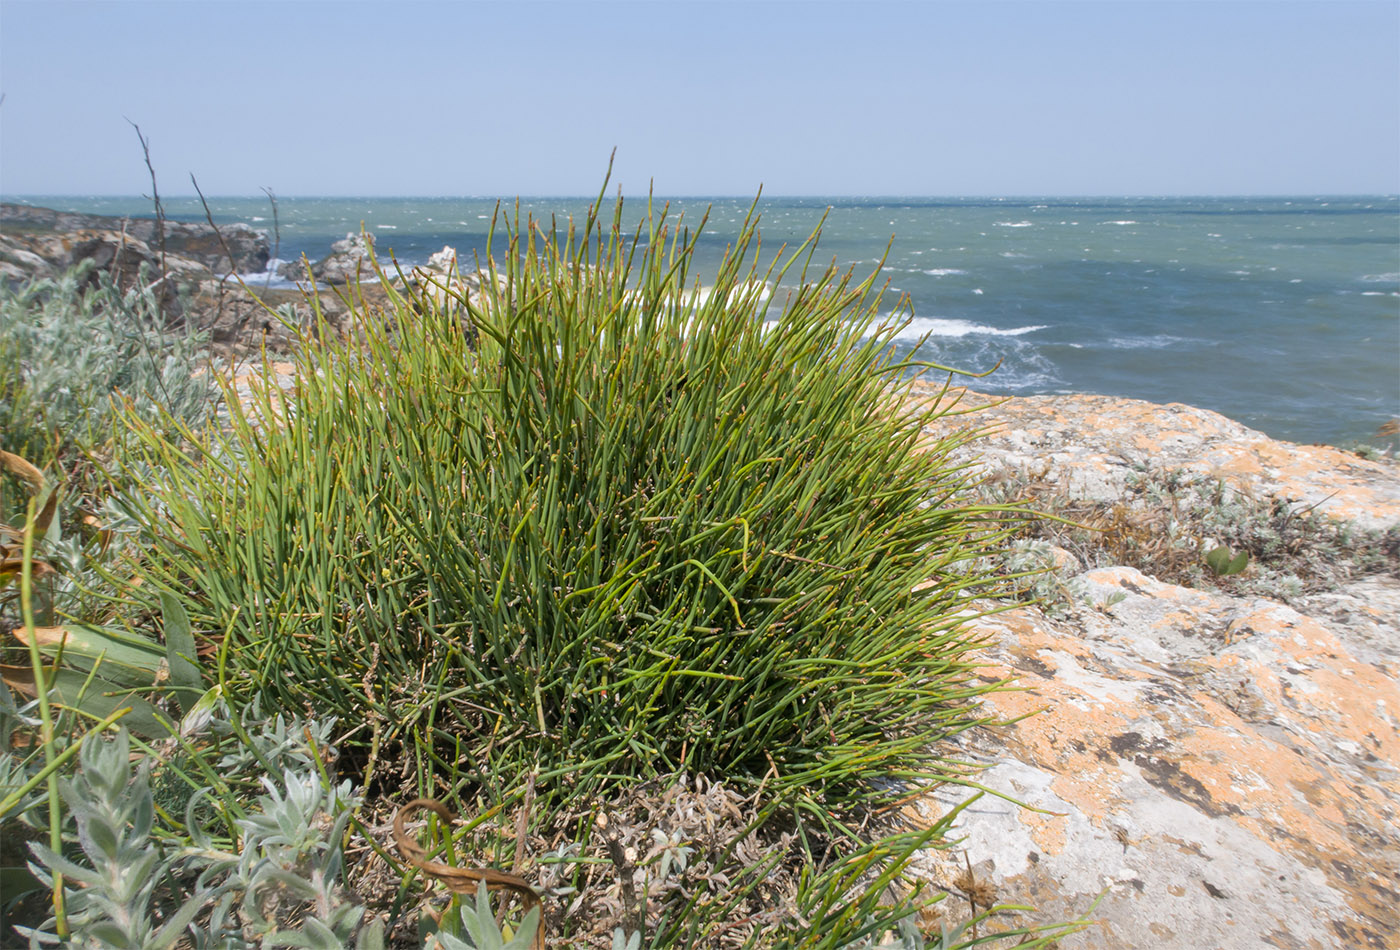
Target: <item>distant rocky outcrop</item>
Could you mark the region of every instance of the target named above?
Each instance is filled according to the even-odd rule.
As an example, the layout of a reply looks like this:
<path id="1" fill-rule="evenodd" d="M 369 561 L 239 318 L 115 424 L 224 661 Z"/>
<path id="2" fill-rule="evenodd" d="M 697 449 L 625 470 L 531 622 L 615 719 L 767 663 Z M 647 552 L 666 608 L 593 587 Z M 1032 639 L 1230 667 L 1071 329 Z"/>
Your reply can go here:
<path id="1" fill-rule="evenodd" d="M 318 284 L 333 285 L 344 285 L 375 278 L 375 274 L 371 259 L 374 243 L 373 235 L 366 232 L 349 232 L 343 240 L 333 243 L 330 254 L 310 265 L 310 275 Z M 298 260 L 285 263 L 278 269 L 279 276 L 286 280 L 305 281 L 308 276 L 306 262 Z"/>
<path id="2" fill-rule="evenodd" d="M 1058 943 L 1065 950 L 1396 947 L 1400 932 L 1400 577 L 1394 567 L 1283 603 L 1270 597 L 1168 584 L 1140 569 L 1114 565 L 1084 571 L 1074 557 L 1058 551 L 1061 579 L 1076 588 L 1082 605 L 1069 613 L 1031 606 L 975 620 L 970 632 L 986 641 L 980 675 L 987 682 L 1012 677 L 1018 690 L 993 693 L 987 708 L 1012 724 L 965 734 L 951 754 L 987 765 L 978 782 L 1035 810 L 985 795 L 960 814 L 953 835 L 964 838 L 954 851 L 931 853 L 920 862 L 924 875 L 959 896 L 976 882 L 982 902 L 1034 904 L 1045 921 L 1087 916 L 1094 926 Z M 989 474 L 1012 472 L 1080 498 L 1117 502 L 1129 473 L 1184 469 L 1210 476 L 1253 498 L 1284 498 L 1375 527 L 1400 525 L 1400 463 L 1365 460 L 1335 449 L 1278 442 L 1205 410 L 1097 396 L 1013 398 L 983 412 L 945 418 L 944 425 L 994 428 L 967 456 Z M 906 819 L 924 827 L 970 797 L 971 790 L 944 785 L 909 803 Z M 966 919 L 967 902 L 954 899 L 940 906 Z M 991 400 L 968 394 L 965 405 Z"/>
<path id="3" fill-rule="evenodd" d="M 167 219 L 164 223 L 164 254 L 196 262 L 216 273 L 256 273 L 265 269 L 270 256 L 268 233 L 242 223 L 220 225 L 217 230 L 206 222 L 181 222 Z M 0 207 L 0 232 L 7 241 L 22 245 L 41 239 L 46 234 L 94 231 L 128 235 L 158 252 L 162 246 L 160 225 L 154 218 L 82 214 L 4 202 Z M 51 266 L 69 266 L 77 261 L 60 262 L 47 257 Z"/>
<path id="4" fill-rule="evenodd" d="M 90 283 L 107 273 L 124 289 L 140 284 L 155 293 L 162 310 L 176 325 L 189 324 L 207 332 L 216 351 L 229 356 L 288 351 L 299 331 L 313 328 L 344 334 L 350 326 L 345 302 L 332 292 L 320 295 L 321 322 L 313 321 L 310 305 L 298 288 L 270 287 L 254 278 L 248 288 L 224 276 L 231 256 L 239 273 L 265 272 L 269 259 L 267 234 L 243 224 L 221 225 L 217 232 L 206 223 L 166 222 L 164 255 L 160 250 L 159 231 L 155 219 L 79 214 L 26 205 L 0 203 L 0 279 L 19 282 L 34 278 L 53 278 L 87 261 Z M 333 245 L 329 254 L 307 267 L 303 260 L 281 264 L 275 276 L 304 284 L 310 276 L 319 286 L 334 287 L 363 282 L 359 293 L 372 302 L 382 300 L 388 289 L 379 284 L 371 263 L 374 241 L 371 234 L 351 232 Z M 475 334 L 463 302 L 480 306 L 483 277 L 474 270 L 459 271 L 456 250 L 446 246 L 422 265 L 412 268 L 402 282 L 393 274 L 391 284 L 408 287 L 440 305 L 459 310 L 464 332 Z"/>
<path id="5" fill-rule="evenodd" d="M 144 264 L 150 272 L 150 279 L 154 280 L 160 274 L 161 254 L 146 242 L 129 234 L 103 229 L 83 229 L 69 232 L 45 232 L 17 235 L 0 231 L 0 275 L 12 280 L 54 276 L 88 260 L 92 262 L 94 271 L 110 271 L 124 284 L 135 278 Z M 209 268 L 200 262 L 172 253 L 166 253 L 165 266 L 177 281 L 212 277 Z"/>
<path id="6" fill-rule="evenodd" d="M 212 278 L 212 273 L 202 263 L 171 253 L 164 256 L 140 239 L 118 231 L 95 229 L 85 229 L 69 232 L 0 233 L 0 278 L 18 283 L 34 278 L 54 277 L 87 262 L 86 281 L 89 285 L 97 283 L 99 274 L 107 274 L 124 290 L 139 284 L 153 292 L 162 311 L 171 318 L 183 320 L 189 296 L 201 281 Z M 169 279 L 160 279 L 163 272 Z"/>
<path id="7" fill-rule="evenodd" d="M 222 355 L 233 356 L 289 348 L 298 330 L 312 326 L 311 308 L 298 290 L 254 286 L 252 295 L 236 281 L 224 278 L 231 255 L 238 272 L 264 271 L 269 258 L 266 233 L 241 224 L 219 226 L 218 233 L 206 223 L 166 222 L 164 255 L 160 249 L 158 229 L 153 219 L 76 214 L 23 205 L 5 204 L 0 205 L 0 279 L 19 282 L 34 278 L 51 278 L 87 262 L 89 283 L 107 274 L 124 290 L 139 284 L 154 293 L 163 312 L 173 326 L 190 325 L 208 334 L 211 345 Z M 343 330 L 344 304 L 328 295 L 323 304 L 324 325 L 334 332 Z M 280 318 L 271 311 L 282 308 Z"/>
<path id="8" fill-rule="evenodd" d="M 465 268 L 459 263 L 457 249 L 445 245 L 441 250 L 431 255 L 427 263 L 413 268 L 408 275 L 410 282 L 432 300 L 442 305 L 457 304 L 481 308 L 487 305 L 483 289 L 491 279 L 490 274 L 470 268 Z M 495 274 L 495 282 L 498 290 L 505 288 L 506 280 L 504 274 Z"/>

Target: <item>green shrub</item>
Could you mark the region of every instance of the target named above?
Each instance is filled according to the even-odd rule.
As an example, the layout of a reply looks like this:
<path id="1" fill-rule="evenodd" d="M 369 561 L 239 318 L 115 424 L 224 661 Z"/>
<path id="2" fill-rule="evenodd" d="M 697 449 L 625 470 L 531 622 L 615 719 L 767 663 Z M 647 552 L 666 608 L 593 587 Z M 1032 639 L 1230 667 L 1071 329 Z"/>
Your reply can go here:
<path id="1" fill-rule="evenodd" d="M 300 348 L 296 389 L 233 411 L 233 434 L 214 433 L 195 462 L 152 432 L 151 463 L 172 470 L 144 515 L 159 539 L 143 590 L 174 590 L 205 637 L 226 638 L 230 687 L 280 706 L 367 723 L 373 757 L 404 751 L 421 793 L 450 792 L 474 812 L 474 791 L 503 799 L 533 772 L 545 808 L 581 803 L 609 782 L 684 771 L 731 776 L 774 797 L 796 796 L 826 816 L 833 805 L 889 794 L 881 780 L 964 774 L 937 743 L 979 720 L 973 699 L 991 688 L 973 675 L 962 619 L 991 578 L 967 567 L 998 544 L 986 510 L 961 503 L 966 474 L 948 459 L 960 436 L 928 441 L 920 428 L 941 411 L 901 404 L 908 365 L 895 362 L 889 344 L 902 319 L 882 313 L 874 278 L 807 269 L 811 247 L 761 272 L 753 222 L 739 236 L 706 295 L 689 282 L 696 239 L 660 211 L 624 239 L 619 201 L 609 228 L 592 212 L 582 228 L 548 232 L 507 222 L 505 251 L 473 304 L 391 291 L 385 313 L 358 304 L 358 339 Z M 801 259 L 799 283 L 771 321 L 763 289 Z"/>

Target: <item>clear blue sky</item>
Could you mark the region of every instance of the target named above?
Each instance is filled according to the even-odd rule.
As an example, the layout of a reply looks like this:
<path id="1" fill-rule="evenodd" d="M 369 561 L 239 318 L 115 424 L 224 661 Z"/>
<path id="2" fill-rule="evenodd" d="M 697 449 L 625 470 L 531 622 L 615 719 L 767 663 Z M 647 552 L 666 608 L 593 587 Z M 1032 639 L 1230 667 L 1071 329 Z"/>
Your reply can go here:
<path id="1" fill-rule="evenodd" d="M 162 192 L 189 195 L 191 171 L 208 194 L 251 195 L 268 185 L 281 195 L 574 195 L 595 192 L 614 145 L 619 150 L 614 180 L 632 194 L 652 180 L 663 194 L 750 195 L 762 184 L 770 195 L 1040 195 L 1390 193 L 1400 191 L 1400 2 L 1172 2 L 938 2 L 445 2 L 53 2 L 1 0 L 0 13 L 0 190 L 6 194 L 140 194 L 150 187 L 130 118 L 148 134 Z"/>

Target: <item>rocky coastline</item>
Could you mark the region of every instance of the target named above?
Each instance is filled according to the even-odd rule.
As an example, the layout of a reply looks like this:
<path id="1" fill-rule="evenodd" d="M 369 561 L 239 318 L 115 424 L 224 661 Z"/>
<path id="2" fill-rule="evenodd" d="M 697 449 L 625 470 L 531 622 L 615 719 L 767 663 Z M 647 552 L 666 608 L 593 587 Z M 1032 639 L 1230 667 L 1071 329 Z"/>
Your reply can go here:
<path id="1" fill-rule="evenodd" d="M 950 927 L 994 903 L 1033 904 L 1040 920 L 1087 918 L 1095 925 L 1060 942 L 1063 949 L 1400 947 L 1400 606 L 1400 461 L 1277 441 L 1205 409 L 1091 395 L 1003 398 L 957 393 L 967 413 L 943 416 L 930 438 L 961 428 L 982 434 L 962 459 L 1004 498 L 1023 497 L 1079 518 L 1093 511 L 1100 525 L 1078 551 L 1054 536 L 1032 542 L 1048 557 L 1042 587 L 1021 607 L 972 619 L 988 682 L 1014 678 L 1016 690 L 993 694 L 989 710 L 1010 724 L 967 734 L 954 754 L 987 767 L 979 782 L 992 791 L 961 812 L 956 849 L 927 854 L 916 870 L 953 897 L 940 905 Z M 87 259 L 127 287 L 141 274 L 169 274 L 160 299 L 176 319 L 208 331 L 219 352 L 233 361 L 290 344 L 291 332 L 224 272 L 261 270 L 268 262 L 267 234 L 242 226 L 167 224 L 163 243 L 150 219 L 110 219 L 7 204 L 0 208 L 0 279 L 52 276 Z M 1213 578 L 1200 564 L 1225 529 L 1186 507 L 1213 504 L 1223 511 L 1266 512 L 1277 530 L 1282 579 L 1265 585 L 1263 553 L 1236 577 Z M 281 276 L 343 286 L 365 272 L 370 245 L 351 234 L 311 267 L 287 265 Z M 929 825 L 968 799 L 969 789 L 949 786 L 923 791 L 904 807 L 908 824 Z M 449 247 L 409 277 L 430 294 L 460 279 Z M 1124 563 L 1106 540 L 1114 529 L 1141 551 L 1170 550 L 1172 558 Z M 269 290 L 258 295 L 309 325 L 311 311 L 297 290 Z M 1284 528 L 1307 517 L 1322 523 L 1330 548 Z M 346 330 L 344 304 L 327 293 L 324 314 L 334 330 Z M 276 386 L 295 385 L 290 364 L 271 364 Z M 1209 491 L 1146 491 L 1142 485 L 1205 486 Z M 1168 535 L 1185 537 L 1184 547 L 1152 546 Z M 245 362 L 240 387 L 257 384 Z M 941 395 L 931 388 L 913 397 L 927 402 Z M 1341 568 L 1363 546 L 1367 557 Z M 453 289 L 477 292 L 469 279 Z M 365 285 L 370 301 L 384 289 Z"/>
<path id="2" fill-rule="evenodd" d="M 233 360 L 255 357 L 265 351 L 286 352 L 296 332 L 268 312 L 269 308 L 291 315 L 293 327 L 309 329 L 315 319 L 302 288 L 313 284 L 334 291 L 321 295 L 322 316 L 333 333 L 347 330 L 348 307 L 335 290 L 364 280 L 357 292 L 370 304 L 383 303 L 384 289 L 375 281 L 371 259 L 373 235 L 349 233 L 316 262 L 293 261 L 280 264 L 272 277 L 297 282 L 298 287 L 245 286 L 228 275 L 265 273 L 271 259 L 268 231 L 240 223 L 215 227 L 206 222 L 158 222 L 152 217 L 82 215 L 27 205 L 0 202 L 0 279 L 16 282 L 58 276 L 86 262 L 89 282 L 105 272 L 124 290 L 133 287 L 142 275 L 174 327 L 189 326 L 206 333 L 217 355 Z M 429 294 L 442 296 L 447 288 L 473 296 L 478 290 L 477 275 L 456 273 L 456 251 L 446 247 L 406 275 L 407 282 Z"/>

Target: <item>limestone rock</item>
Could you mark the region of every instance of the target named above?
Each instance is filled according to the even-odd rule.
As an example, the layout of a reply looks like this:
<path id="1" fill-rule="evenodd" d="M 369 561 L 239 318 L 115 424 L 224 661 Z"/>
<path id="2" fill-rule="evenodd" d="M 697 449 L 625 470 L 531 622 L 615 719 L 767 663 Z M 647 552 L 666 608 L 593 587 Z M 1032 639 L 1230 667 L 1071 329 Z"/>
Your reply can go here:
<path id="1" fill-rule="evenodd" d="M 78 230 L 74 231 L 0 236 L 0 275 L 18 284 L 32 279 L 53 277 L 87 261 L 93 265 L 85 280 L 85 286 L 95 286 L 99 273 L 109 274 L 119 288 L 126 290 L 139 286 L 150 289 L 165 317 L 178 322 L 188 319 L 186 293 L 211 274 L 200 262 L 171 253 L 164 256 L 145 242 L 122 231 L 100 230 Z M 161 280 L 162 264 L 169 279 Z"/>
<path id="2" fill-rule="evenodd" d="M 50 263 L 41 256 L 4 234 L 0 234 L 0 274 L 13 281 L 21 281 L 31 276 L 40 277 L 52 276 L 54 269 Z"/>
<path id="3" fill-rule="evenodd" d="M 456 248 L 444 246 L 441 250 L 431 255 L 427 263 L 413 268 L 409 275 L 410 281 L 432 299 L 440 304 L 451 300 L 467 302 L 471 306 L 479 307 L 483 305 L 482 289 L 484 281 L 490 280 L 488 275 L 459 264 Z M 497 275 L 497 286 L 503 288 L 505 281 L 504 275 Z"/>
<path id="4" fill-rule="evenodd" d="M 308 273 L 306 262 L 299 258 L 294 260 L 283 261 L 275 268 L 275 276 L 280 279 L 298 282 L 307 281 Z"/>
<path id="5" fill-rule="evenodd" d="M 90 259 L 97 270 L 111 272 L 121 285 L 128 286 L 137 276 L 142 265 L 146 266 L 149 280 L 153 281 L 160 276 L 161 254 L 145 241 L 120 231 L 86 229 L 73 231 L 14 236 L 7 234 L 0 237 L 0 259 L 17 266 L 24 276 L 49 277 Z M 195 280 L 209 276 L 209 271 L 201 262 L 168 252 L 164 261 L 167 270 L 177 282 Z"/>
<path id="6" fill-rule="evenodd" d="M 1044 711 L 999 730 L 969 737 L 964 753 L 992 765 L 978 781 L 1041 811 L 1031 811 L 987 795 L 970 806 L 956 824 L 968 857 L 1003 902 L 1034 904 L 1046 920 L 1088 915 L 1097 925 L 1060 943 L 1069 948 L 1393 947 L 1400 932 L 1400 643 L 1395 612 L 1383 618 L 1361 606 L 1381 595 L 1392 606 L 1400 601 L 1400 579 L 1372 579 L 1335 595 L 1332 615 L 1320 620 L 1276 603 L 1166 585 L 1127 567 L 1092 571 L 1080 578 L 1102 606 L 1074 622 L 1050 620 L 1033 608 L 981 619 L 974 631 L 988 637 L 986 677 L 1014 676 L 1024 692 L 998 692 L 989 704 L 1006 718 Z M 969 796 L 969 791 L 945 785 L 909 810 L 916 821 L 928 821 Z M 925 869 L 934 880 L 952 881 L 964 859 L 944 857 Z"/>
<path id="7" fill-rule="evenodd" d="M 1223 480 L 1230 488 L 1259 497 L 1279 497 L 1367 528 L 1388 528 L 1400 520 L 1400 481 L 1395 460 L 1368 460 L 1329 446 L 1304 446 L 1275 440 L 1211 411 L 1178 404 L 1160 405 L 1137 400 L 1094 395 L 1058 395 L 1001 399 L 965 392 L 958 407 L 988 406 L 984 410 L 948 419 L 949 425 L 992 430 L 966 456 L 986 470 L 1003 469 L 1034 476 L 1061 488 L 1076 498 L 1108 502 L 1120 498 L 1130 477 L 1152 470 L 1179 470 Z"/>
<path id="8" fill-rule="evenodd" d="M 1400 577 L 1395 569 L 1296 598 L 1292 606 L 1258 596 L 1170 585 L 1130 567 L 1111 566 L 1084 572 L 1072 557 L 1054 557 L 1059 582 L 1079 596 L 1068 616 L 1023 608 L 975 620 L 969 632 L 986 641 L 984 679 L 1014 678 L 1019 690 L 992 694 L 987 709 L 1012 724 L 964 734 L 961 753 L 987 766 L 978 782 L 1039 811 L 985 795 L 959 814 L 954 834 L 965 836 L 958 850 L 928 856 L 921 867 L 934 884 L 958 893 L 957 876 L 969 865 L 1000 902 L 1035 905 L 1043 922 L 1087 917 L 1095 925 L 1058 943 L 1066 950 L 1400 947 Z M 1335 449 L 1278 442 L 1204 409 L 1082 395 L 1007 399 L 981 412 L 943 418 L 936 428 L 992 429 L 964 455 L 985 473 L 1015 472 L 1020 480 L 1052 485 L 1071 499 L 1118 503 L 1138 474 L 1179 470 L 1214 479 L 1254 498 L 1282 498 L 1373 529 L 1400 525 L 1400 464 L 1366 460 Z M 925 826 L 974 794 L 965 788 L 943 785 L 908 806 L 909 820 Z M 962 392 L 959 409 L 997 401 Z M 944 912 L 967 918 L 967 903 L 953 899 Z"/>
<path id="9" fill-rule="evenodd" d="M 220 225 L 217 230 L 205 222 L 187 222 L 166 220 L 164 228 L 164 249 L 166 256 L 190 260 L 219 273 L 235 270 L 241 273 L 255 273 L 264 270 L 269 259 L 269 244 L 267 232 L 242 223 Z M 41 238 L 46 235 L 86 231 L 107 231 L 125 235 L 143 243 L 158 253 L 161 247 L 161 228 L 153 217 L 110 216 L 61 212 L 51 209 L 19 204 L 0 203 L 0 227 L 9 239 L 22 242 Z"/>
<path id="10" fill-rule="evenodd" d="M 376 277 L 370 260 L 374 242 L 373 234 L 349 232 L 343 240 L 334 243 L 330 254 L 310 266 L 310 273 L 317 283 L 329 285 L 342 285 L 354 283 L 358 280 L 370 280 Z M 305 263 L 299 260 L 282 265 L 277 273 L 284 279 L 299 281 L 305 280 L 307 276 Z"/>

